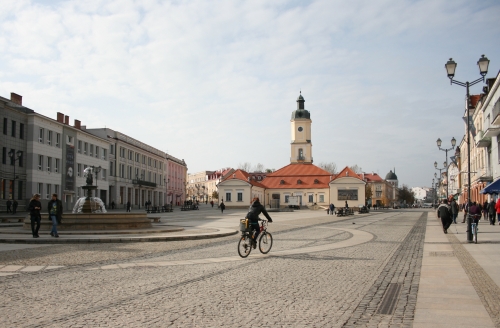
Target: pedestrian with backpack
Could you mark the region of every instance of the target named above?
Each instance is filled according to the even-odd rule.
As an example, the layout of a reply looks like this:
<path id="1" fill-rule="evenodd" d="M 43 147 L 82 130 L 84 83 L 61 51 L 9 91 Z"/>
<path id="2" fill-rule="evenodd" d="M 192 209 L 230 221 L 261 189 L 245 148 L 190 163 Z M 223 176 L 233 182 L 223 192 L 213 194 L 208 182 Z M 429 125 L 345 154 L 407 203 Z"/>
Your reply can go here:
<path id="1" fill-rule="evenodd" d="M 452 220 L 454 224 L 457 224 L 456 220 L 458 216 L 459 211 L 459 207 L 455 199 L 453 197 L 451 200 L 451 206 Z"/>

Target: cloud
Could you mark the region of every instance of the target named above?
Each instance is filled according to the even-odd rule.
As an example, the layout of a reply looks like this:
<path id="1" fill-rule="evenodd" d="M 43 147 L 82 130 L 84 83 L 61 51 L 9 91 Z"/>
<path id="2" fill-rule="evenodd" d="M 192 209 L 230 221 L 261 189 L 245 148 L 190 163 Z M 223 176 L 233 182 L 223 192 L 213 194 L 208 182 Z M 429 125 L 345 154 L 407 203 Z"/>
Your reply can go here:
<path id="1" fill-rule="evenodd" d="M 464 90 L 448 86 L 443 66 L 450 56 L 456 56 L 461 76 L 478 76 L 475 64 L 481 53 L 490 54 L 492 72 L 499 69 L 492 56 L 500 52 L 495 40 L 499 31 L 497 20 L 500 7 L 495 1 L 484 1 L 479 4 L 462 0 L 451 2 L 442 0 L 400 1 L 267 1 L 94 1 L 47 2 L 18 1 L 7 4 L 0 15 L 0 85 L 4 96 L 12 91 L 23 95 L 27 106 L 52 118 L 59 110 L 90 127 L 108 126 L 186 160 L 191 172 L 236 165 L 241 162 L 263 163 L 267 167 L 279 168 L 289 162 L 289 118 L 301 89 L 313 119 L 313 155 L 317 162 L 336 162 L 339 167 L 356 164 L 369 171 L 380 169 L 383 175 L 396 165 L 399 178 L 411 185 L 427 184 L 434 172 L 435 140 L 463 136 L 463 125 L 460 121 Z"/>

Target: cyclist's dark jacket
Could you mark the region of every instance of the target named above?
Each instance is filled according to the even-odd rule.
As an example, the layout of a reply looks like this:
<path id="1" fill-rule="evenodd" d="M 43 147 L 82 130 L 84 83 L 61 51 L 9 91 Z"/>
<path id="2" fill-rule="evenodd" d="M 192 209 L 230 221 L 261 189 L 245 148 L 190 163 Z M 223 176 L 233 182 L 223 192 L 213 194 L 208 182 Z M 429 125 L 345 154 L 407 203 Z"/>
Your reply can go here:
<path id="1" fill-rule="evenodd" d="M 255 201 L 255 202 L 251 204 L 248 214 L 246 216 L 250 221 L 252 223 L 258 223 L 258 219 L 260 214 L 263 213 L 266 218 L 270 221 L 272 221 L 271 217 L 269 215 L 262 204 L 258 201 Z"/>
<path id="2" fill-rule="evenodd" d="M 451 209 L 450 211 L 450 206 L 447 204 L 440 204 L 437 210 L 438 217 L 440 218 L 449 219 L 450 217 Z"/>

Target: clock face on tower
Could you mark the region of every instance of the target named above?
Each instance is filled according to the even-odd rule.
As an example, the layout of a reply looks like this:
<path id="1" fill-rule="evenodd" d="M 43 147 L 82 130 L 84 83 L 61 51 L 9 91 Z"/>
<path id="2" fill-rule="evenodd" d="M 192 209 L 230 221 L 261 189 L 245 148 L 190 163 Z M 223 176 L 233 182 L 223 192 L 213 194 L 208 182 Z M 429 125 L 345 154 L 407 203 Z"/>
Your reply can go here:
<path id="1" fill-rule="evenodd" d="M 302 127 L 298 127 L 298 131 L 301 132 L 303 131 L 303 128 Z"/>

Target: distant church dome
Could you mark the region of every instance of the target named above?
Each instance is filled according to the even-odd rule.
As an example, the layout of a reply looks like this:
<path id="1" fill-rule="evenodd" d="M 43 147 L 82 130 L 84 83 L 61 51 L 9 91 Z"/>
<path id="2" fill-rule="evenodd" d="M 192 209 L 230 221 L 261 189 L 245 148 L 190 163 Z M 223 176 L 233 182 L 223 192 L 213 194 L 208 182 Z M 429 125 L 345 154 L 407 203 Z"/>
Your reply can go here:
<path id="1" fill-rule="evenodd" d="M 398 180 L 398 179 L 395 173 L 391 170 L 390 171 L 387 175 L 386 174 L 385 180 Z"/>

